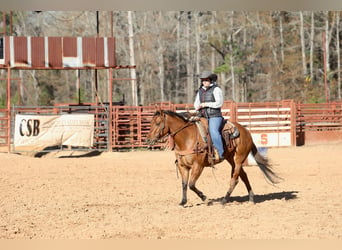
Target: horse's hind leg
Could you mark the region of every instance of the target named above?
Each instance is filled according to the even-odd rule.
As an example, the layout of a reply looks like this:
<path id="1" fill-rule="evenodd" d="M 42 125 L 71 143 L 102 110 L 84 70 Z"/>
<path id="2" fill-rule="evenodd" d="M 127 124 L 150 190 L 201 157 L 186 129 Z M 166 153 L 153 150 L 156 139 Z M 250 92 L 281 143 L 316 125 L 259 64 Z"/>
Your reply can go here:
<path id="1" fill-rule="evenodd" d="M 224 204 L 228 202 L 229 198 L 238 182 L 238 179 L 240 175 L 240 173 L 242 169 L 242 164 L 240 161 L 237 165 L 236 162 L 236 160 L 230 159 L 229 160 L 229 161 L 232 167 L 231 178 L 229 187 L 228 191 L 222 201 L 222 204 Z"/>
<path id="2" fill-rule="evenodd" d="M 249 182 L 248 177 L 246 173 L 243 168 L 241 168 L 240 173 L 240 177 L 245 184 L 246 187 L 249 195 L 249 202 L 255 203 L 254 202 L 254 194 L 252 190 L 251 186 Z"/>

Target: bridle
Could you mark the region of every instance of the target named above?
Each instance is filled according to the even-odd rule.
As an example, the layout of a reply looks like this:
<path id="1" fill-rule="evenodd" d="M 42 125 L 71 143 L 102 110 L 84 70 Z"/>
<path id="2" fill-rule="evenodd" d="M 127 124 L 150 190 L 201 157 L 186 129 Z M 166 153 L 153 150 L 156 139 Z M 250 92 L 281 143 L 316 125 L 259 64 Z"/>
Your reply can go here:
<path id="1" fill-rule="evenodd" d="M 162 123 L 162 125 L 159 131 L 158 136 L 159 139 L 158 140 L 162 139 L 168 136 L 174 137 L 175 135 L 185 128 L 192 124 L 192 122 L 190 121 L 186 122 L 184 125 L 177 129 L 173 132 L 172 133 L 169 131 L 163 136 L 162 137 L 163 130 L 164 130 L 166 126 L 165 127 L 165 123 L 166 117 L 165 119 L 165 114 L 163 114 Z M 162 116 L 161 114 L 160 117 Z"/>

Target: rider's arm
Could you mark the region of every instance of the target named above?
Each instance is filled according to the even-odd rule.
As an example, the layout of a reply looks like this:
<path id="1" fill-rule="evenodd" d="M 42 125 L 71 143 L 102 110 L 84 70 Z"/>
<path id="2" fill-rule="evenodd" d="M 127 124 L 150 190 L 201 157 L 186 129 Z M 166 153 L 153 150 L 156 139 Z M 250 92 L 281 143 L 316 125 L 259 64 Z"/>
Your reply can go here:
<path id="1" fill-rule="evenodd" d="M 198 110 L 202 107 L 200 106 L 201 102 L 200 104 L 199 92 L 197 92 L 194 103 L 194 106 L 195 110 Z"/>

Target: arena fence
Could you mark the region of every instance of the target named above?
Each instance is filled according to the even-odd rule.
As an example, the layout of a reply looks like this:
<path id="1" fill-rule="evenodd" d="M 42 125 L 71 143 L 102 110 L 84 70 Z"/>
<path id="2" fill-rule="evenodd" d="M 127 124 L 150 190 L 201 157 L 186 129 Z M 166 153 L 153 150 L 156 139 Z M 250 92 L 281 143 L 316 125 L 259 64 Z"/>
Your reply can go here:
<path id="1" fill-rule="evenodd" d="M 236 121 L 240 123 L 251 131 L 254 141 L 258 147 L 274 147 L 303 145 L 342 141 L 342 102 L 315 104 L 303 104 L 297 103 L 292 100 L 286 100 L 277 102 L 253 103 L 237 103 L 226 101 L 222 108 L 224 118 L 232 121 Z M 152 148 L 145 141 L 150 127 L 150 123 L 157 106 L 163 109 L 178 112 L 194 112 L 193 104 L 174 104 L 170 102 L 154 103 L 147 106 L 115 106 L 103 105 L 85 104 L 81 105 L 73 104 L 65 104 L 43 107 L 30 107 L 14 106 L 11 111 L 10 120 L 11 125 L 9 130 L 9 111 L 0 109 L 0 146 L 8 146 L 8 151 L 16 151 L 13 142 L 14 121 L 16 114 L 54 115 L 59 114 L 94 114 L 94 136 L 93 145 L 85 150 L 111 151 L 116 150 L 130 150 L 140 148 Z M 163 141 L 153 146 L 153 148 L 163 148 L 167 142 Z M 60 145 L 59 150 L 66 148 Z"/>
<path id="2" fill-rule="evenodd" d="M 10 133 L 9 113 L 7 109 L 0 109 L 0 146 L 7 146 L 9 141 L 10 136 L 9 131 Z"/>
<path id="3" fill-rule="evenodd" d="M 340 141 L 342 141 L 342 102 L 334 102 L 332 103 L 308 104 L 297 104 L 296 115 L 296 125 L 297 145 L 304 145 L 326 143 Z"/>

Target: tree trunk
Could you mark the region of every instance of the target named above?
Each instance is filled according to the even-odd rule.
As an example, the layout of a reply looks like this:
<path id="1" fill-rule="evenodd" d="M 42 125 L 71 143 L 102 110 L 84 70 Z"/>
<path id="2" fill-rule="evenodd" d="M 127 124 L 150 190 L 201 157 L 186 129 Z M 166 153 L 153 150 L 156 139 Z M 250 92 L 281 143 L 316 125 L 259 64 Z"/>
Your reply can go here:
<path id="1" fill-rule="evenodd" d="M 180 37 L 181 19 L 181 15 L 179 11 L 178 13 L 177 20 L 177 24 L 176 29 L 177 37 L 176 44 L 177 42 L 176 53 L 176 79 L 174 93 L 175 102 L 178 103 L 180 102 L 179 92 L 178 89 L 180 89 L 182 85 L 180 82 L 180 47 L 181 49 L 180 42 Z"/>
<path id="2" fill-rule="evenodd" d="M 303 73 L 303 77 L 305 78 L 307 74 L 306 63 L 305 46 L 305 41 L 304 28 L 304 24 L 303 11 L 301 11 L 299 12 L 300 16 L 300 31 L 301 45 L 302 61 Z"/>
<path id="3" fill-rule="evenodd" d="M 200 57 L 201 53 L 200 44 L 200 23 L 197 11 L 193 16 L 194 16 L 195 27 L 195 31 L 196 47 L 196 75 L 199 75 L 200 73 Z M 195 82 L 198 83 L 198 81 Z M 196 79 L 198 79 L 197 77 Z"/>
<path id="4" fill-rule="evenodd" d="M 340 60 L 340 38 L 339 34 L 340 30 L 339 28 L 340 22 L 340 12 L 338 11 L 336 11 L 336 45 L 337 63 L 337 77 L 338 99 L 341 99 L 341 70 L 340 72 L 341 67 Z"/>
<path id="5" fill-rule="evenodd" d="M 158 63 L 158 72 L 159 80 L 160 94 L 160 98 L 161 102 L 164 102 L 165 100 L 164 89 L 165 77 L 164 70 L 165 72 L 164 59 L 163 52 L 164 48 L 163 44 L 162 39 L 159 35 L 157 39 L 158 45 L 157 53 Z M 159 11 L 157 19 L 159 24 L 160 22 L 161 24 L 162 15 L 161 11 Z"/>
<path id="6" fill-rule="evenodd" d="M 131 66 L 135 65 L 134 48 L 134 44 L 133 35 L 134 37 L 133 31 L 132 12 L 133 11 L 128 11 L 128 23 L 129 43 L 129 52 L 130 64 Z M 131 83 L 132 93 L 132 105 L 137 106 L 138 104 L 137 95 L 136 72 L 135 68 L 131 69 L 130 70 Z"/>
<path id="7" fill-rule="evenodd" d="M 217 66 L 216 63 L 216 59 L 215 61 L 216 56 L 216 52 L 214 48 L 211 48 L 211 68 L 213 69 Z M 215 22 L 216 22 L 217 16 L 216 11 L 212 11 L 211 25 L 214 26 Z M 213 37 L 214 37 L 215 33 L 214 29 L 210 29 L 210 36 Z"/>
<path id="8" fill-rule="evenodd" d="M 280 67 L 279 78 L 281 78 L 281 74 L 283 73 L 284 69 L 283 67 L 285 58 L 284 47 L 284 38 L 283 17 L 282 12 L 280 12 L 279 19 L 279 24 L 280 42 L 280 54 L 281 58 Z M 285 99 L 284 98 L 284 94 L 285 92 L 284 85 L 283 83 L 280 87 L 280 81 L 278 81 L 278 87 L 277 96 L 277 100 Z"/>
<path id="9" fill-rule="evenodd" d="M 280 47 L 281 61 L 282 65 L 284 61 L 285 60 L 284 51 L 284 40 L 283 33 L 284 33 L 282 17 L 281 13 L 280 12 L 279 19 L 279 25 L 280 41 Z"/>
<path id="10" fill-rule="evenodd" d="M 325 45 L 324 43 L 326 54 L 326 72 L 329 72 L 330 70 L 330 62 L 329 64 L 330 59 L 329 54 L 330 54 L 329 47 L 329 11 L 326 11 L 326 15 L 325 28 Z"/>
<path id="11" fill-rule="evenodd" d="M 232 100 L 236 102 L 237 102 L 236 95 L 236 86 L 234 68 L 234 59 L 233 42 L 233 38 L 232 34 L 234 29 L 234 23 L 233 21 L 234 11 L 231 11 L 230 22 L 230 28 L 231 32 L 230 36 L 227 40 L 229 41 L 229 49 L 231 54 L 230 57 L 230 63 L 232 86 Z"/>
<path id="12" fill-rule="evenodd" d="M 315 28 L 314 17 L 314 13 L 312 10 L 311 15 L 311 25 L 310 42 L 310 80 L 312 84 L 313 78 L 313 61 L 314 45 Z"/>
<path id="13" fill-rule="evenodd" d="M 40 91 L 38 81 L 36 75 L 36 70 L 31 70 L 33 71 L 30 71 L 33 81 L 34 97 L 34 101 L 33 105 L 39 105 L 39 95 Z"/>
<path id="14" fill-rule="evenodd" d="M 186 23 L 186 33 L 185 31 L 186 37 L 186 61 L 187 81 L 187 103 L 192 103 L 193 101 L 193 76 L 192 78 L 193 73 L 191 61 L 191 51 L 190 32 L 191 12 L 189 12 L 188 15 L 188 19 Z"/>

